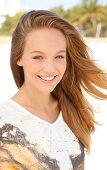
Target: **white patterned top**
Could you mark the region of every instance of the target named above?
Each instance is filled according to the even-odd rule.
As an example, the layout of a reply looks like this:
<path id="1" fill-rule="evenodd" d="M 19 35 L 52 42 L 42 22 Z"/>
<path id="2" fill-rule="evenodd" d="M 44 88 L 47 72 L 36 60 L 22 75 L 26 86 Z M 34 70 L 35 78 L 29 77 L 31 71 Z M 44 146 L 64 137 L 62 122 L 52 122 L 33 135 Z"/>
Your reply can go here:
<path id="1" fill-rule="evenodd" d="M 28 111 L 23 107 L 11 99 L 10 99 L 0 106 L 0 170 L 7 170 L 5 167 L 11 167 L 7 169 L 10 170 L 16 170 L 11 168 L 12 167 L 17 167 L 21 170 L 84 170 L 84 148 L 82 144 L 78 140 L 74 134 L 71 130 L 67 125 L 64 120 L 61 111 L 57 119 L 54 123 L 50 123 L 34 115 Z"/>

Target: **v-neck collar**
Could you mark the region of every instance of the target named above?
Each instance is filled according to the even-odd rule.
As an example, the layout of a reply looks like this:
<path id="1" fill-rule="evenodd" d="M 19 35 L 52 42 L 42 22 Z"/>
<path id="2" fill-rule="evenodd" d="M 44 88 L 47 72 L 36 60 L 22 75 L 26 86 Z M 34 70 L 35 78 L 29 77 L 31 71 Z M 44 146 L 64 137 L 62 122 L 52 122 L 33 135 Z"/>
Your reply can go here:
<path id="1" fill-rule="evenodd" d="M 14 106 L 19 110 L 24 113 L 26 113 L 26 117 L 27 115 L 29 117 L 30 115 L 30 119 L 31 117 L 34 121 L 35 119 L 38 120 L 40 122 L 41 122 L 48 125 L 49 126 L 53 126 L 59 122 L 59 120 L 63 119 L 62 118 L 62 115 L 61 110 L 56 120 L 52 123 L 49 122 L 44 119 L 40 118 L 39 116 L 35 115 L 31 112 L 29 111 L 21 105 L 12 99 L 9 99 L 8 102 L 12 105 Z"/>

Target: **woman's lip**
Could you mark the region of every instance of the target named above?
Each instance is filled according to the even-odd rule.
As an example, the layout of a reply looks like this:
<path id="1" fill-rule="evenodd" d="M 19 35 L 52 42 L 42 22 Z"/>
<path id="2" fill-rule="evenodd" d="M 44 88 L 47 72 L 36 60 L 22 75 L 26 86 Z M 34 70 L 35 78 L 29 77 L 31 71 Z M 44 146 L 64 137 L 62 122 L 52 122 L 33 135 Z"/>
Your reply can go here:
<path id="1" fill-rule="evenodd" d="M 58 75 L 48 76 L 38 75 L 39 77 L 43 77 L 47 78 L 52 77 L 56 77 Z"/>
<path id="2" fill-rule="evenodd" d="M 57 75 L 53 76 L 37 76 L 40 78 L 44 80 L 45 80 L 49 78 L 53 78 L 50 80 L 53 80 Z M 47 80 L 47 81 L 48 81 L 49 80 Z"/>

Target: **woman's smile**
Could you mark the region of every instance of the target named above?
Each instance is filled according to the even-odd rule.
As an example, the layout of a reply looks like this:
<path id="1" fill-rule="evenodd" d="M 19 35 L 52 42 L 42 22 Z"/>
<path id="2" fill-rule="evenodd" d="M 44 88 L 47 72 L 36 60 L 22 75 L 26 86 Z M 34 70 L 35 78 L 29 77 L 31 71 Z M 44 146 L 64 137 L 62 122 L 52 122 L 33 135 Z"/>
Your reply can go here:
<path id="1" fill-rule="evenodd" d="M 58 75 L 49 77 L 45 76 L 47 77 L 43 76 L 38 76 L 41 81 L 46 84 L 48 84 L 53 83 L 57 76 Z"/>

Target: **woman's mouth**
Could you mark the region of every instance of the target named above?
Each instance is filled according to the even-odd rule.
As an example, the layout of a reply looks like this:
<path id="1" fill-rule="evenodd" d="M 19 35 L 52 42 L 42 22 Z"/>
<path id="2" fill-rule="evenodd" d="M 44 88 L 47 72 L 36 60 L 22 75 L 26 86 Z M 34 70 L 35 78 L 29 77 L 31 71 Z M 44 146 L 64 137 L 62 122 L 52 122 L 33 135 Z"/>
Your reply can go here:
<path id="1" fill-rule="evenodd" d="M 48 82 L 52 82 L 56 77 L 58 75 L 54 76 L 47 77 L 43 76 L 38 76 L 41 80 L 48 83 Z"/>

